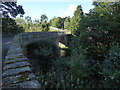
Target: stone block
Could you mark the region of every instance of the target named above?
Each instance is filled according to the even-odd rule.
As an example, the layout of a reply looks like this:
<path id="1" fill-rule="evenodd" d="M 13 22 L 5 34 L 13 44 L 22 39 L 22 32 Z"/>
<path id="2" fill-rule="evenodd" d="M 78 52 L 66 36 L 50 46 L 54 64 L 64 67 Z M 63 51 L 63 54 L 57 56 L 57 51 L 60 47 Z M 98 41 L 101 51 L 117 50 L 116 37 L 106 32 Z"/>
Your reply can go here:
<path id="1" fill-rule="evenodd" d="M 31 64 L 26 61 L 21 61 L 23 62 L 18 62 L 6 65 L 5 66 L 3 69 L 4 70 L 14 68 L 27 66 L 31 66 L 29 65 Z"/>
<path id="2" fill-rule="evenodd" d="M 23 58 L 18 58 L 10 60 L 5 61 L 5 64 L 18 62 L 27 61 L 27 58 L 25 57 L 21 57 Z"/>
<path id="3" fill-rule="evenodd" d="M 2 78 L 9 76 L 19 75 L 21 73 L 27 72 L 31 72 L 31 71 L 30 67 L 27 66 L 25 67 L 13 69 L 5 70 L 2 75 L 4 77 Z"/>
<path id="4" fill-rule="evenodd" d="M 35 79 L 35 75 L 32 73 L 24 73 L 26 74 L 22 74 L 15 76 L 10 76 L 3 79 L 3 85 L 1 86 L 10 86 L 14 84 L 25 82 L 30 80 L 34 80 Z"/>
<path id="5" fill-rule="evenodd" d="M 8 54 L 7 53 L 6 59 L 11 58 L 19 57 L 23 57 L 24 56 L 23 53 L 19 53 L 17 54 L 10 54 L 12 55 Z"/>
<path id="6" fill-rule="evenodd" d="M 40 85 L 38 81 L 37 80 L 34 80 L 30 81 L 17 84 L 17 86 L 19 86 L 21 88 L 33 88 L 40 89 L 41 86 Z"/>

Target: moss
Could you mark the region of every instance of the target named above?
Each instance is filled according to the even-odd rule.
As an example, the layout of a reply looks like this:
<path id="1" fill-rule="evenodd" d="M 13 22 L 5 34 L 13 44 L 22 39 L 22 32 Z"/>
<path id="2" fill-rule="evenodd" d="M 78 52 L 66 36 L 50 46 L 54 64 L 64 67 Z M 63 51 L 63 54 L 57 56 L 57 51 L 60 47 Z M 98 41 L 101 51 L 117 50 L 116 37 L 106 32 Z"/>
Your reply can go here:
<path id="1" fill-rule="evenodd" d="M 5 70 L 15 69 L 25 67 L 29 65 L 24 65 L 26 66 L 19 66 L 6 69 Z"/>
<path id="2" fill-rule="evenodd" d="M 5 65 L 10 64 L 12 64 L 18 62 L 22 62 L 20 61 L 10 61 L 12 62 L 5 63 Z M 26 59 L 25 59 L 21 61 L 26 61 Z"/>
<path id="3" fill-rule="evenodd" d="M 19 78 L 18 76 L 18 80 L 24 80 L 28 78 L 29 77 L 29 73 L 28 72 L 24 72 L 24 74 L 23 72 Z"/>
<path id="4" fill-rule="evenodd" d="M 13 61 L 11 62 L 6 63 L 6 66 L 8 64 L 12 64 L 20 61 Z"/>
<path id="5" fill-rule="evenodd" d="M 11 60 L 21 58 L 24 56 L 17 56 L 15 57 L 11 57 L 6 60 Z"/>

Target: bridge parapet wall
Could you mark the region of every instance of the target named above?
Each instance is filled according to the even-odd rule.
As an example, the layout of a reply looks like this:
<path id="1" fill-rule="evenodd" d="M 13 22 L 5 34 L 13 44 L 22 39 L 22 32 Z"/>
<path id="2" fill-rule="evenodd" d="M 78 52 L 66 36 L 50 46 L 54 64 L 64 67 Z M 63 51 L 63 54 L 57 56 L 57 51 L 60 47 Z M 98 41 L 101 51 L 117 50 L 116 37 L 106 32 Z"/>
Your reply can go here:
<path id="1" fill-rule="evenodd" d="M 36 89 L 40 88 L 40 84 L 36 79 L 35 75 L 32 72 L 31 67 L 30 69 L 31 65 L 28 60 L 23 54 L 23 51 L 20 44 L 19 40 L 19 36 L 17 36 L 19 35 L 15 36 L 8 51 L 5 59 L 2 77 L 2 88 L 5 89 L 14 88 L 12 89 L 17 88 L 15 89 L 19 88 L 30 89 L 34 88 L 32 89 Z"/>
<path id="2" fill-rule="evenodd" d="M 24 56 L 22 47 L 20 46 L 22 45 L 26 45 L 24 44 L 30 43 L 36 40 L 45 39 L 55 39 L 55 43 L 58 44 L 59 40 L 60 37 L 66 35 L 64 32 L 44 32 L 40 33 L 36 32 L 30 32 L 28 33 L 22 33 L 15 36 L 8 51 L 5 59 L 5 64 L 3 65 L 5 65 L 3 69 L 2 79 L 2 84 L 3 88 L 33 88 L 37 89 L 40 88 L 40 84 L 36 79 L 35 75 L 33 74 L 31 69 L 31 65 L 26 57 Z"/>
<path id="3" fill-rule="evenodd" d="M 67 35 L 63 32 L 30 32 L 26 33 L 23 33 L 18 35 L 20 44 L 23 45 L 30 43 L 34 41 L 37 41 L 43 39 L 48 39 L 57 38 L 58 37 L 59 39 L 60 36 Z"/>

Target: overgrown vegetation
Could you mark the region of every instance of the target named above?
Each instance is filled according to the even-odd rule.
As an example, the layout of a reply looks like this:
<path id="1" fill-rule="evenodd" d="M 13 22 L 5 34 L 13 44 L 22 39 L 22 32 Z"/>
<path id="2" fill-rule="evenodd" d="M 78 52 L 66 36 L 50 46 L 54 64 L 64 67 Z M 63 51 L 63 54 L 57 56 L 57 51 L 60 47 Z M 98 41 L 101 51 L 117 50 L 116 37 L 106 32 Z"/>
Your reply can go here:
<path id="1" fill-rule="evenodd" d="M 46 15 L 42 15 L 40 19 L 41 20 L 35 20 L 34 22 L 32 21 L 30 16 L 26 16 L 25 20 L 20 18 L 16 19 L 14 18 L 18 15 L 22 16 L 24 13 L 22 6 L 17 6 L 16 2 L 2 2 L 2 22 L 3 28 L 2 26 L 3 31 L 9 33 L 9 34 L 15 32 L 13 33 L 23 32 L 25 29 L 25 32 L 35 32 L 48 31 L 50 25 L 60 29 L 66 29 L 71 31 L 74 36 L 74 37 L 69 47 L 70 52 L 71 52 L 69 56 L 67 57 L 62 58 L 58 58 L 58 49 L 52 41 L 48 40 L 42 40 L 38 42 L 34 42 L 30 44 L 25 47 L 24 48 L 26 56 L 31 59 L 30 61 L 32 64 L 32 68 L 37 77 L 37 78 L 40 82 L 42 88 L 63 88 L 63 89 L 67 88 L 71 89 L 76 88 L 120 88 L 120 34 L 120 1 L 118 2 L 93 2 L 94 8 L 89 11 L 89 13 L 85 14 L 84 13 L 82 9 L 81 5 L 79 5 L 74 13 L 74 15 L 72 18 L 68 17 L 63 18 L 59 17 L 55 17 L 51 19 L 49 23 L 47 21 L 48 19 Z M 5 6 L 7 7 L 9 8 L 5 8 Z"/>
<path id="2" fill-rule="evenodd" d="M 14 20 L 10 18 L 2 18 L 2 31 L 7 34 L 15 34 L 19 33 L 24 32 L 24 28 L 23 27 L 16 24 L 15 20 Z"/>
<path id="3" fill-rule="evenodd" d="M 2 8 L 1 6 L 2 15 L 1 13 L 2 21 L 2 31 L 6 33 L 7 34 L 17 34 L 23 32 L 45 32 L 49 30 L 49 26 L 50 26 L 48 22 L 46 21 L 48 21 L 48 17 L 45 15 L 41 15 L 40 19 L 41 20 L 37 19 L 33 21 L 32 20 L 30 16 L 25 17 L 25 19 L 22 18 L 25 13 L 24 10 L 21 5 L 17 5 L 17 2 L 10 2 L 2 1 L 1 4 Z M 20 18 L 16 18 L 19 14 Z"/>
<path id="4" fill-rule="evenodd" d="M 25 46 L 24 48 L 24 52 L 27 57 L 31 59 L 30 62 L 32 63 L 33 67 L 33 71 L 37 72 L 35 73 L 40 73 L 42 71 L 44 73 L 48 72 L 52 66 L 54 60 L 56 60 L 59 56 L 58 49 L 56 45 L 50 40 L 43 40 L 45 39 L 41 40 L 40 41 L 34 42 L 30 44 Z"/>
<path id="5" fill-rule="evenodd" d="M 17 2 L 9 2 L 1 1 L 1 7 L 2 15 L 1 13 L 2 23 L 2 31 L 9 34 L 14 34 L 22 32 L 24 32 L 24 31 L 23 27 L 18 26 L 15 21 L 14 18 L 15 20 L 16 16 L 21 15 L 19 16 L 23 16 L 25 12 L 24 11 L 21 5 L 17 5 Z"/>
<path id="6" fill-rule="evenodd" d="M 95 6 L 93 10 L 92 8 L 89 13 L 85 14 L 82 11 L 82 7 L 79 5 L 76 10 L 72 19 L 68 20 L 65 21 L 67 22 L 71 22 L 67 25 L 73 23 L 70 28 L 74 37 L 69 48 L 72 52 L 70 56 L 65 58 L 61 58 L 54 61 L 52 65 L 52 69 L 45 74 L 40 73 L 36 76 L 41 83 L 42 88 L 64 88 L 62 89 L 69 88 L 71 89 L 76 88 L 119 88 L 120 86 L 120 66 L 120 60 L 120 35 L 119 37 L 120 30 L 119 25 L 120 27 L 120 20 L 119 22 L 120 12 L 120 2 L 94 2 L 93 5 Z"/>
<path id="7" fill-rule="evenodd" d="M 120 59 L 120 42 L 119 35 L 116 33 L 120 33 L 120 28 L 119 30 L 120 22 L 118 19 L 118 18 L 120 15 L 118 10 L 120 9 L 120 2 L 95 2 L 92 4 L 96 7 L 93 9 L 91 9 L 89 13 L 81 17 L 79 28 L 74 31 L 75 33 L 72 34 L 76 35 L 73 41 L 72 46 L 72 51 L 77 54 L 79 55 L 81 54 L 81 48 L 83 49 L 85 49 L 85 53 L 84 54 L 86 58 L 85 60 L 88 61 L 87 67 L 86 68 L 88 71 L 86 75 L 89 75 L 85 77 L 88 79 L 90 81 L 86 83 L 89 87 L 96 88 L 117 88 L 115 87 L 119 88 L 119 85 L 120 81 L 118 78 L 119 74 L 115 71 L 119 70 L 119 68 L 117 60 L 120 60 L 119 57 Z M 114 54 L 116 53 L 116 56 L 111 56 L 114 52 Z M 116 64 L 112 65 L 114 61 Z M 112 52 L 113 52 L 111 55 L 109 54 Z M 111 58 L 113 61 L 113 62 L 111 62 Z M 83 82 L 85 81 L 83 80 L 82 80 Z M 82 47 L 80 48 L 78 47 Z M 117 51 L 117 53 L 115 52 Z M 108 69 L 109 67 L 109 71 Z"/>
<path id="8" fill-rule="evenodd" d="M 46 21 L 48 21 L 48 17 L 45 15 L 41 15 L 40 21 L 39 19 L 37 19 L 33 21 L 31 17 L 29 16 L 25 17 L 25 19 L 21 18 L 17 18 L 16 21 L 18 25 L 23 27 L 26 33 L 27 32 L 47 32 L 49 30 L 49 26 L 50 26 L 48 22 Z"/>

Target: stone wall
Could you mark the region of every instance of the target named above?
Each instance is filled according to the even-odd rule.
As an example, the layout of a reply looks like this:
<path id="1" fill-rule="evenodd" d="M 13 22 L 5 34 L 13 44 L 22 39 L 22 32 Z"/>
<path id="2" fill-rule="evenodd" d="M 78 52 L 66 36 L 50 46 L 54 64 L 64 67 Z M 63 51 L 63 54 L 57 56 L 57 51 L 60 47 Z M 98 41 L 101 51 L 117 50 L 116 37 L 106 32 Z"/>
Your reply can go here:
<path id="1" fill-rule="evenodd" d="M 57 45 L 59 41 L 59 39 L 60 37 L 66 35 L 64 32 L 40 32 L 42 33 L 38 32 L 29 32 L 27 33 L 23 33 L 15 36 L 8 51 L 6 56 L 3 70 L 2 79 L 2 87 L 5 88 L 36 88 L 36 89 L 40 88 L 40 84 L 36 79 L 35 75 L 32 72 L 30 66 L 31 68 L 31 65 L 26 57 L 24 56 L 22 47 L 21 47 L 22 45 L 30 43 L 36 40 L 45 39 L 56 39 L 54 40 Z"/>
<path id="2" fill-rule="evenodd" d="M 23 51 L 20 45 L 19 41 L 19 37 L 17 36 L 15 36 L 15 37 L 11 44 L 10 48 L 7 53 L 5 60 L 5 64 L 3 69 L 2 80 L 2 88 L 33 88 L 37 89 L 40 88 L 40 83 L 36 80 L 35 76 L 32 72 L 30 66 L 31 68 L 31 64 L 29 63 L 27 58 L 23 55 Z"/>
<path id="3" fill-rule="evenodd" d="M 19 41 L 21 45 L 25 45 L 30 43 L 36 41 L 43 39 L 51 39 L 55 38 L 53 39 L 57 38 L 56 39 L 60 37 L 60 36 L 67 35 L 63 32 L 25 32 L 27 33 L 23 33 L 18 35 L 19 37 Z"/>

